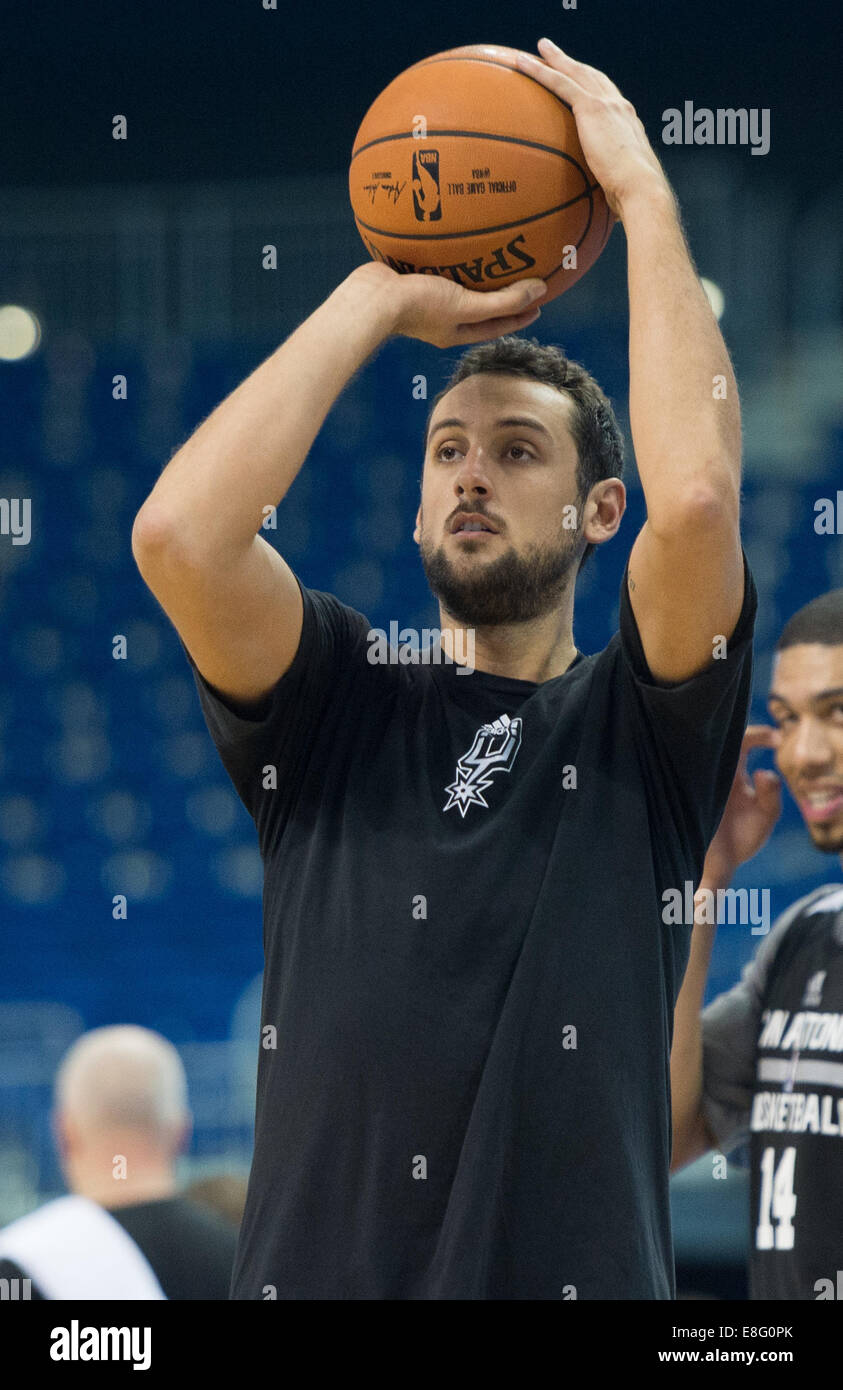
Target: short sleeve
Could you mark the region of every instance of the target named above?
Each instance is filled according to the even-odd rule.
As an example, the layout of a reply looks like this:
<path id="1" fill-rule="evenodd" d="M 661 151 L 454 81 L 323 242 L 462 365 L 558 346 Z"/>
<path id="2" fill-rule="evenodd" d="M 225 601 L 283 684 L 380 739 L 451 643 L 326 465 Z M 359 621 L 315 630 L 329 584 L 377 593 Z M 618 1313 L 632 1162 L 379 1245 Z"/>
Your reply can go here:
<path id="1" fill-rule="evenodd" d="M 756 1079 L 758 1038 L 766 991 L 775 960 L 786 936 L 811 902 L 827 890 L 815 890 L 793 904 L 778 918 L 751 960 L 743 969 L 740 982 L 717 998 L 702 1012 L 703 1078 L 702 1111 L 707 1127 L 724 1153 L 745 1142 L 748 1136 L 750 1112 Z"/>
<path id="2" fill-rule="evenodd" d="M 262 833 L 260 811 L 267 803 L 261 793 L 272 768 L 276 779 L 273 800 L 277 811 L 290 804 L 303 776 L 312 740 L 331 703 L 341 698 L 345 679 L 357 663 L 365 664 L 366 640 L 370 627 L 367 619 L 330 594 L 305 588 L 298 579 L 303 603 L 302 631 L 298 649 L 291 665 L 260 705 L 246 706 L 229 701 L 202 676 L 183 641 L 182 646 L 191 667 L 205 721 L 222 762 L 242 802 Z"/>
<path id="3" fill-rule="evenodd" d="M 689 680 L 670 685 L 657 682 L 649 670 L 627 588 L 627 567 L 621 584 L 619 630 L 627 681 L 634 687 L 629 696 L 636 709 L 639 735 L 637 744 L 646 780 L 658 792 L 659 802 L 657 817 L 661 824 L 668 820 L 678 828 L 682 843 L 700 867 L 721 818 L 734 777 L 751 698 L 752 668 L 752 638 L 757 605 L 755 585 L 744 553 L 744 591 L 742 609 L 733 632 L 725 635 L 725 654 Z"/>

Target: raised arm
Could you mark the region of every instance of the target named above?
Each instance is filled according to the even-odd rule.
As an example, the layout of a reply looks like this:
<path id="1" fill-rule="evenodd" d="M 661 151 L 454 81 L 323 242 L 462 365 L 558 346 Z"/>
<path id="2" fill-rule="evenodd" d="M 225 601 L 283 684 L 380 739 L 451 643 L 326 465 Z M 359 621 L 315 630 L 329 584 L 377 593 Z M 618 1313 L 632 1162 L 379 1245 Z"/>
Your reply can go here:
<path id="1" fill-rule="evenodd" d="M 656 680 L 679 683 L 705 668 L 712 659 L 715 637 L 730 637 L 743 605 L 743 568 L 739 537 L 740 417 L 737 388 L 726 348 L 686 245 L 674 196 L 634 109 L 605 74 L 573 59 L 541 40 L 543 62 L 525 57 L 519 64 L 572 107 L 585 157 L 627 235 L 630 321 L 630 415 L 635 454 L 647 507 L 647 519 L 635 542 L 629 565 L 630 598 L 649 667 Z"/>
<path id="2" fill-rule="evenodd" d="M 630 418 L 636 459 L 647 507 L 647 518 L 634 544 L 628 570 L 630 598 L 650 671 L 657 680 L 681 681 L 706 668 L 712 660 L 715 638 L 728 638 L 735 628 L 743 602 L 743 566 L 739 529 L 741 438 L 737 388 L 725 344 L 684 242 L 677 208 L 667 190 L 643 185 L 622 206 L 627 241 L 630 312 Z"/>
<path id="3" fill-rule="evenodd" d="M 672 1171 L 682 1167 L 715 1145 L 715 1138 L 709 1134 L 702 1114 L 703 1066 L 701 1013 L 710 961 L 717 925 L 698 920 L 694 925 L 688 967 L 675 1005 L 673 1042 L 670 1060 L 673 1134 Z M 744 735 L 738 768 L 721 823 L 708 851 L 695 901 L 700 901 L 704 889 L 715 893 L 728 887 L 737 868 L 760 850 L 770 835 L 781 810 L 781 792 L 778 776 L 763 769 L 748 777 L 745 763 L 751 749 L 774 746 L 776 734 L 770 726 L 749 726 Z"/>
<path id="4" fill-rule="evenodd" d="M 141 574 L 173 622 L 203 676 L 225 696 L 248 705 L 264 697 L 290 665 L 300 642 L 302 619 L 301 595 L 295 577 L 283 558 L 259 533 L 268 511 L 287 494 L 335 398 L 382 341 L 394 334 L 418 337 L 441 347 L 479 341 L 528 326 L 538 314 L 530 305 L 546 289 L 541 281 L 529 280 L 485 295 L 436 277 L 403 275 L 374 262 L 359 266 L 306 321 L 207 418 L 167 465 L 133 523 L 132 549 Z"/>

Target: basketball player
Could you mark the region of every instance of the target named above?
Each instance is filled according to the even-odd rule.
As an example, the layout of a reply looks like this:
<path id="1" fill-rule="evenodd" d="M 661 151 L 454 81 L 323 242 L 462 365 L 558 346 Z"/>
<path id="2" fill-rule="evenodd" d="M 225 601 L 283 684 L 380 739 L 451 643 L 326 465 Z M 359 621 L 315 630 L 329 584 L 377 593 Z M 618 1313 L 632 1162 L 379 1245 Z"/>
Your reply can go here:
<path id="1" fill-rule="evenodd" d="M 572 632 L 574 581 L 584 555 L 616 534 L 625 505 L 621 437 L 609 403 L 592 378 L 558 351 L 511 336 L 534 320 L 540 281 L 479 294 L 437 275 L 397 274 L 383 263 L 360 266 L 200 427 L 171 460 L 136 519 L 132 546 L 142 575 L 176 626 L 190 658 L 209 732 L 256 827 L 264 864 L 264 979 L 255 1150 L 231 1294 L 236 1299 L 669 1299 L 674 1292 L 669 1206 L 669 1055 L 673 1010 L 692 932 L 660 924 L 664 886 L 698 877 L 735 773 L 749 697 L 755 593 L 739 539 L 740 406 L 726 349 L 684 242 L 675 200 L 637 116 L 607 77 L 556 52 L 536 69 L 572 105 L 586 155 L 628 237 L 632 432 L 649 515 L 634 544 L 620 593 L 620 630 L 597 656 L 578 652 Z M 415 538 L 440 611 L 441 654 L 474 647 L 473 665 L 373 660 L 367 619 L 329 594 L 307 588 L 259 533 L 266 510 L 289 490 L 335 398 L 377 347 L 395 334 L 447 347 L 499 338 L 466 354 L 429 418 Z"/>
<path id="2" fill-rule="evenodd" d="M 713 1147 L 725 1152 L 749 1138 L 751 1165 L 750 1295 L 754 1299 L 810 1299 L 843 1297 L 843 884 L 820 886 L 783 912 L 734 987 L 699 1014 L 716 926 L 699 923 L 694 929 L 689 967 L 677 1003 L 672 1062 L 675 1169 Z M 744 772 L 747 753 L 760 745 L 775 749 L 776 763 L 798 805 L 817 849 L 843 858 L 843 589 L 811 601 L 787 623 L 778 642 L 768 702 L 774 725 L 747 729 L 741 763 L 723 820 L 707 854 L 701 888 L 726 888 L 738 866 L 757 852 L 769 836 L 781 806 L 776 774 L 758 770 L 750 780 Z"/>

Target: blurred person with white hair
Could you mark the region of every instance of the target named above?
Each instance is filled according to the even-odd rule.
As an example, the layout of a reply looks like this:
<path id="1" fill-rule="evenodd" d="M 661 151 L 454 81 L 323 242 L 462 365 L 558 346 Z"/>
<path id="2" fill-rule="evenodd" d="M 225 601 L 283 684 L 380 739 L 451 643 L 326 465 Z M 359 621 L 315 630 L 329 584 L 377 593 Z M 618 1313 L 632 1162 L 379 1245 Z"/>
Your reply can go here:
<path id="1" fill-rule="evenodd" d="M 184 1068 L 176 1049 L 162 1035 L 134 1025 L 97 1028 L 77 1039 L 64 1058 L 56 1077 L 53 1128 L 69 1195 L 54 1200 L 0 1230 L 0 1279 L 30 1280 L 22 1296 L 46 1299 L 220 1300 L 227 1299 L 237 1233 L 217 1215 L 178 1193 L 175 1162 L 188 1141 L 192 1125 Z"/>

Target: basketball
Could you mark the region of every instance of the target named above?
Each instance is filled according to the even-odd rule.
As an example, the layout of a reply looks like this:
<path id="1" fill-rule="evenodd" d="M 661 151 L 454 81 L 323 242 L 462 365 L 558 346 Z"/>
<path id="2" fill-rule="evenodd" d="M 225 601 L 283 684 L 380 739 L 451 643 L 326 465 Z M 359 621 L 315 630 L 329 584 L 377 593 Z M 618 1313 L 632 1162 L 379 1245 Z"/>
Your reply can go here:
<path id="1" fill-rule="evenodd" d="M 358 230 L 370 255 L 401 273 L 423 272 L 444 275 L 475 291 L 499 289 L 523 278 L 541 277 L 549 285 L 544 304 L 569 288 L 596 262 L 615 224 L 602 190 L 586 165 L 570 106 L 516 68 L 516 49 L 482 44 L 451 49 L 416 63 L 393 80 L 368 109 L 354 141 L 349 176 L 350 199 Z"/>

